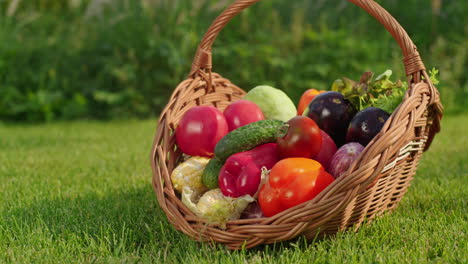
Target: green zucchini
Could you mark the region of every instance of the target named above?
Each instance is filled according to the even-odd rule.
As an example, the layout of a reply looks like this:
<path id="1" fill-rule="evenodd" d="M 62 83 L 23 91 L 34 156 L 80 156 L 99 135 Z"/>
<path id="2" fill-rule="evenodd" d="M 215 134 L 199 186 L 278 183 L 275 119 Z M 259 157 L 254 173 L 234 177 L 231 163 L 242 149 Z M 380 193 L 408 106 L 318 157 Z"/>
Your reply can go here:
<path id="1" fill-rule="evenodd" d="M 277 138 L 283 137 L 286 135 L 289 125 L 283 121 L 275 120 L 261 120 L 238 128 L 230 132 L 219 141 L 215 147 L 215 157 L 224 163 L 227 158 L 233 154 L 249 150 L 266 143 L 276 142 Z"/>

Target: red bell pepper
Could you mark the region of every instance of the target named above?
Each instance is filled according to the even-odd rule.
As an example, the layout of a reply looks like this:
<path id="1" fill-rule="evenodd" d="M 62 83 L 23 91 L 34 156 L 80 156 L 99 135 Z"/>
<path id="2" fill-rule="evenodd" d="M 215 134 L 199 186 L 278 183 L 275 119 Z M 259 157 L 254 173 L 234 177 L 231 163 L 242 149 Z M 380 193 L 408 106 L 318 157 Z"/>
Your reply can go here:
<path id="1" fill-rule="evenodd" d="M 270 170 L 276 162 L 277 163 L 280 159 L 276 143 L 269 143 L 267 144 L 261 145 L 251 150 L 235 154 L 229 157 L 220 171 L 218 179 L 219 187 L 225 196 L 238 197 L 248 194 L 253 196 L 258 190 L 260 184 L 262 167 L 265 167 Z"/>
<path id="2" fill-rule="evenodd" d="M 326 172 L 322 165 L 318 162 L 314 160 L 305 158 L 288 158 L 280 161 L 271 169 L 268 181 L 260 188 L 258 199 L 263 214 L 268 217 L 274 215 L 287 209 L 312 199 L 335 180 L 330 174 Z"/>

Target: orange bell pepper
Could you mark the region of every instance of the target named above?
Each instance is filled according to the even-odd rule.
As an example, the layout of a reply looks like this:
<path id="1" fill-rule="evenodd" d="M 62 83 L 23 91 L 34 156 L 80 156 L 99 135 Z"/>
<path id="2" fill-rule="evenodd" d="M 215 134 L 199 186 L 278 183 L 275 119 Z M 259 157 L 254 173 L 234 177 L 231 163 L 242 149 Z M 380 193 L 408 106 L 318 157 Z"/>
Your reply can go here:
<path id="1" fill-rule="evenodd" d="M 265 216 L 272 216 L 287 209 L 312 199 L 335 180 L 330 174 L 326 172 L 322 165 L 318 162 L 314 160 L 305 158 L 288 158 L 280 161 L 273 166 L 270 172 L 269 179 L 261 188 L 259 192 L 258 199 L 262 211 Z"/>

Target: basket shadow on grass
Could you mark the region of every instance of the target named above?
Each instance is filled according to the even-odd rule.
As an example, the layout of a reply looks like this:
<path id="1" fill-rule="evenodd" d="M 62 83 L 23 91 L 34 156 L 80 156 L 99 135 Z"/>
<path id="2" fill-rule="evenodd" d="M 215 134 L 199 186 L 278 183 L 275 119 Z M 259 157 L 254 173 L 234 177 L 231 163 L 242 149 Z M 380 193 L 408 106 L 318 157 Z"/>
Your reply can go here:
<path id="1" fill-rule="evenodd" d="M 175 254 L 174 258 L 183 260 L 186 254 L 204 255 L 219 251 L 229 255 L 240 252 L 248 257 L 267 254 L 271 257 L 280 256 L 283 251 L 294 250 L 306 251 L 318 244 L 333 245 L 335 240 L 353 231 L 344 231 L 337 234 L 319 237 L 307 242 L 304 237 L 298 237 L 291 240 L 268 245 L 261 245 L 248 250 L 234 251 L 227 250 L 223 245 L 217 244 L 196 242 L 171 226 L 157 203 L 150 185 L 145 187 L 116 190 L 105 195 L 99 195 L 95 193 L 84 194 L 75 198 L 60 198 L 40 200 L 29 206 L 2 212 L 0 216 L 6 226 L 18 226 L 22 233 L 27 232 L 33 233 L 37 228 L 44 229 L 56 240 L 66 240 L 77 239 L 85 246 L 92 244 L 105 244 L 111 252 L 133 251 L 138 252 L 146 248 Z M 360 231 L 377 239 L 381 228 L 376 222 L 398 221 L 399 216 L 384 214 Z M 403 201 L 404 207 L 411 207 L 411 211 L 420 216 L 416 218 L 424 218 L 426 213 L 434 209 L 431 202 L 414 201 Z M 437 208 L 443 211 L 449 212 L 453 209 L 460 206 L 460 202 L 453 199 L 445 199 L 443 208 Z M 186 247 L 185 251 L 179 250 Z"/>
<path id="2" fill-rule="evenodd" d="M 0 219 L 7 226 L 16 227 L 18 232 L 32 233 L 39 229 L 44 229 L 55 240 L 68 240 L 77 239 L 86 246 L 92 243 L 106 244 L 111 251 L 124 249 L 131 251 L 143 248 L 150 244 L 155 248 L 173 246 L 185 242 L 182 234 L 172 228 L 163 212 L 159 207 L 150 186 L 139 188 L 133 188 L 118 190 L 102 195 L 94 193 L 83 194 L 75 198 L 60 198 L 39 200 L 31 205 L 1 212 Z"/>
<path id="3" fill-rule="evenodd" d="M 1 212 L 0 217 L 1 222 L 26 237 L 40 229 L 46 232 L 54 240 L 62 240 L 66 241 L 77 240 L 85 247 L 94 244 L 105 244 L 111 252 L 130 251 L 140 251 L 144 248 L 151 248 L 175 253 L 182 261 L 184 257 L 178 249 L 187 247 L 197 254 L 206 254 L 214 251 L 224 251 L 227 255 L 238 251 L 227 250 L 223 245 L 215 243 L 201 243 L 193 240 L 181 232 L 177 231 L 168 221 L 164 213 L 158 204 L 150 185 L 145 187 L 116 190 L 101 195 L 94 192 L 86 193 L 74 198 L 69 197 L 38 200 L 30 205 Z M 299 247 L 305 249 L 310 242 L 306 242 L 303 238 L 299 237 L 291 240 L 270 245 L 261 245 L 246 251 L 250 255 L 255 255 L 263 251 L 269 252 L 273 255 L 279 254 L 283 250 Z M 323 240 L 320 238 L 315 241 Z"/>

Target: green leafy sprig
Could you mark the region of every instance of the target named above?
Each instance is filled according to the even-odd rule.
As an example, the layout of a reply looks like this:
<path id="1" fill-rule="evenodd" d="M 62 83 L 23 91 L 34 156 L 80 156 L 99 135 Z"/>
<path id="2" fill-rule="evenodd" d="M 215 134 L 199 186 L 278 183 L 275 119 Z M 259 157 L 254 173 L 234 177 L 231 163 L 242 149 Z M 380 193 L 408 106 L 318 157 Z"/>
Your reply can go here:
<path id="1" fill-rule="evenodd" d="M 392 113 L 402 101 L 408 87 L 408 83 L 400 80 L 394 81 L 389 80 L 393 72 L 389 69 L 375 78 L 373 78 L 374 74 L 373 72 L 364 72 L 359 81 L 359 82 L 354 81 L 345 77 L 335 80 L 332 85 L 331 90 L 342 93 L 346 99 L 347 99 L 360 111 L 368 107 L 377 107 L 389 113 Z M 434 68 L 428 72 L 429 74 L 431 82 L 436 85 L 439 83 L 437 76 L 439 71 Z"/>

